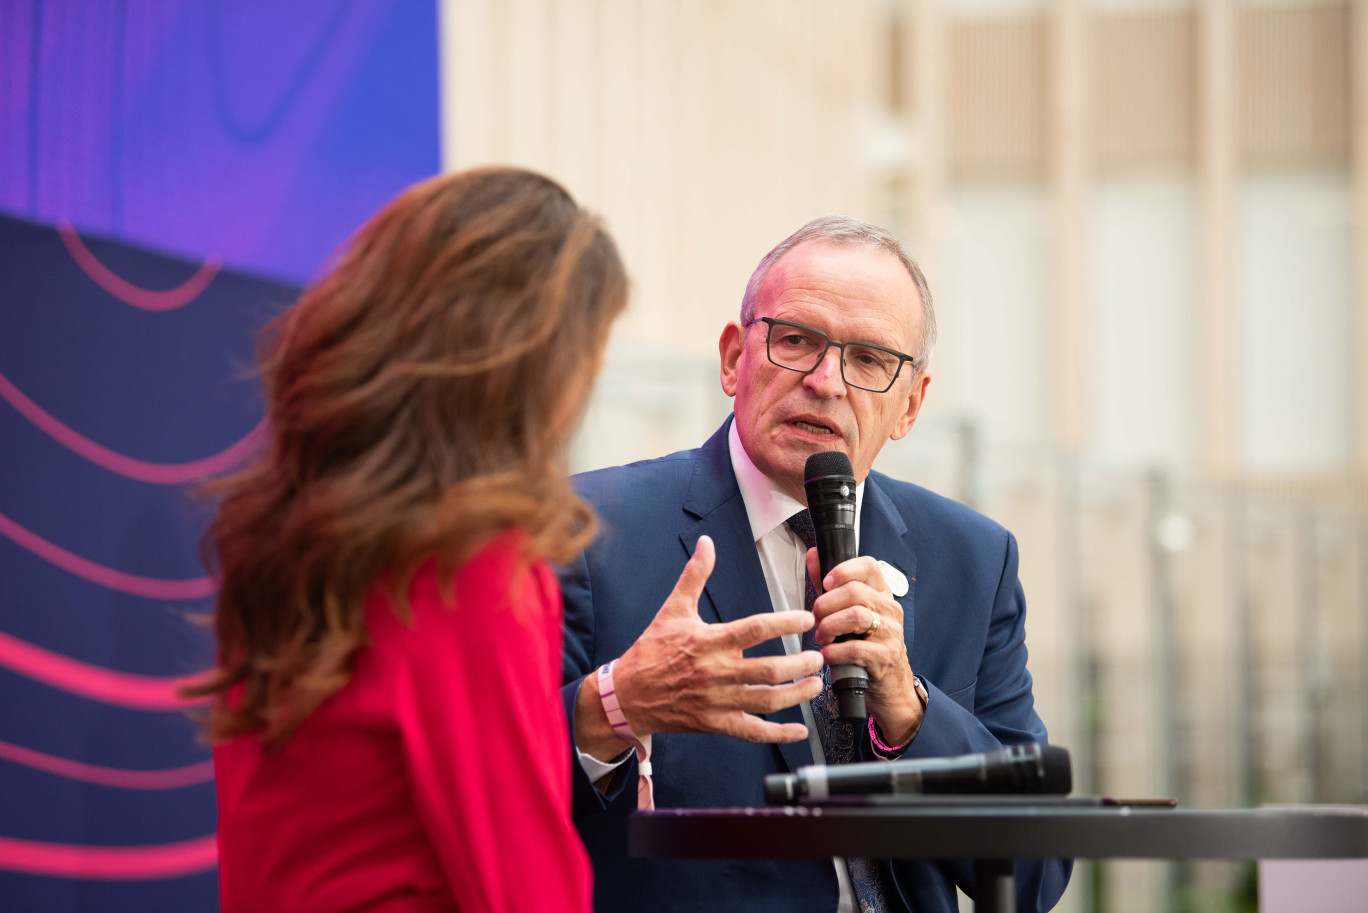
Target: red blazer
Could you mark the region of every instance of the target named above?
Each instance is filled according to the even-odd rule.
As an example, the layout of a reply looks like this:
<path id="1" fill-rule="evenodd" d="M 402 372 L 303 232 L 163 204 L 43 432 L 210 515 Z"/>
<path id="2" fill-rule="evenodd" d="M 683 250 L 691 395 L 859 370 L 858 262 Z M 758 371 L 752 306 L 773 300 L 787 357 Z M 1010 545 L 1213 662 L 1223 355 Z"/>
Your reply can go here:
<path id="1" fill-rule="evenodd" d="M 265 754 L 256 738 L 241 738 L 214 750 L 219 809 L 220 884 L 223 913 L 330 913 L 334 911 L 589 911 L 592 900 L 587 856 L 571 822 L 567 727 L 558 699 L 561 664 L 561 597 L 555 577 L 543 561 L 511 580 L 519 535 L 510 532 L 487 545 L 453 575 L 455 606 L 443 604 L 433 561 L 421 568 L 411 585 L 412 626 L 400 622 L 378 586 L 365 606 L 370 645 L 359 650 L 352 679 L 308 717 L 277 754 Z"/>

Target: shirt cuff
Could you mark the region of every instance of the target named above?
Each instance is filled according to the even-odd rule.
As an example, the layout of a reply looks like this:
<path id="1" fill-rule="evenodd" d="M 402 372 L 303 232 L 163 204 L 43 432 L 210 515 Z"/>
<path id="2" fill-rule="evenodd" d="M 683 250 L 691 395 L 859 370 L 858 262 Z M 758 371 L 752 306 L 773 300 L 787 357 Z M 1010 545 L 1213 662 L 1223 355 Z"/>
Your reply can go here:
<path id="1" fill-rule="evenodd" d="M 596 783 L 603 778 L 613 773 L 630 759 L 633 750 L 630 746 L 619 755 L 607 762 L 598 759 L 587 753 L 576 748 L 579 764 L 591 783 Z"/>

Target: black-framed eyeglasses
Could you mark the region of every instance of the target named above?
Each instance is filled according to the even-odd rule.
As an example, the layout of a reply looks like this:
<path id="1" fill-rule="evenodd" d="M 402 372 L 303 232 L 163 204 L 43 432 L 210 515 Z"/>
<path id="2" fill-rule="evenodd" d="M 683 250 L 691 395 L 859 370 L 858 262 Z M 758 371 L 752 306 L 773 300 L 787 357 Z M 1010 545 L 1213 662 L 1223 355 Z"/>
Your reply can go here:
<path id="1" fill-rule="evenodd" d="M 836 347 L 841 351 L 840 361 L 843 380 L 851 386 L 875 393 L 887 392 L 894 384 L 904 362 L 911 362 L 915 369 L 917 361 L 914 357 L 880 345 L 860 341 L 834 342 L 821 330 L 801 324 L 762 316 L 757 320 L 767 325 L 766 349 L 769 361 L 779 367 L 805 374 L 817 369 L 829 348 Z"/>

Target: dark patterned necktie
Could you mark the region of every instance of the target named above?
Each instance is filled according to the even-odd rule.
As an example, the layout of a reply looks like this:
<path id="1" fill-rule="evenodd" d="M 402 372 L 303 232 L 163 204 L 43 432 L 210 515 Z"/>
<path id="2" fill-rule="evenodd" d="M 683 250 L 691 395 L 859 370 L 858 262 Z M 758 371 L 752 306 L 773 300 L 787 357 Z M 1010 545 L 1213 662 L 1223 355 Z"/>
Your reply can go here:
<path id="1" fill-rule="evenodd" d="M 829 667 L 824 664 L 820 670 L 824 688 L 810 703 L 827 765 L 850 763 L 854 756 L 855 729 L 852 724 L 838 719 L 838 706 L 831 687 Z M 866 858 L 846 858 L 852 885 L 861 913 L 884 913 L 887 907 L 878 864 Z M 816 535 L 809 511 L 805 509 L 786 520 L 787 525 L 809 549 L 816 547 Z M 811 612 L 818 594 L 804 564 L 804 607 Z M 815 627 L 802 635 L 803 650 L 817 650 Z"/>

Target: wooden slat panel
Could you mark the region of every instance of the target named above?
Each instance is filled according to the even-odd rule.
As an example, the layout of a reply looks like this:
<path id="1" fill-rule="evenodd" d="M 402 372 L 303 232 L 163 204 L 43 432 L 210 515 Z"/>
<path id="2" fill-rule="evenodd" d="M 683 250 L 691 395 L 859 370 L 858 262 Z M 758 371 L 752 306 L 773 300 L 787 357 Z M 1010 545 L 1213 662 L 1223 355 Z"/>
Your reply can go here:
<path id="1" fill-rule="evenodd" d="M 1353 313 L 1354 339 L 1351 362 L 1355 374 L 1351 400 L 1353 404 L 1352 425 L 1355 435 L 1355 463 L 1359 472 L 1368 478 L 1368 15 L 1368 11 L 1360 4 L 1353 8 L 1350 18 L 1350 124 L 1350 170 L 1353 192 L 1353 236 L 1352 258 L 1356 291 Z"/>
<path id="2" fill-rule="evenodd" d="M 504 30 L 498 27 L 495 5 L 491 0 L 464 0 L 442 3 L 443 141 L 443 161 L 446 168 L 454 170 L 502 159 L 506 153 L 505 133 L 502 111 L 506 106 L 505 70 L 496 64 L 504 50 L 497 40 Z"/>
<path id="3" fill-rule="evenodd" d="M 597 0 L 597 86 L 598 121 L 597 194 L 588 204 L 604 214 L 630 272 L 638 273 L 643 257 L 642 214 L 640 194 L 646 171 L 654 166 L 643 160 L 641 149 L 641 60 L 647 50 L 640 45 L 641 0 Z M 654 315 L 634 307 L 623 317 L 621 332 L 636 335 L 648 334 Z"/>
<path id="4" fill-rule="evenodd" d="M 598 161 L 601 154 L 602 137 L 598 85 L 600 69 L 597 4 L 583 0 L 553 0 L 550 12 L 551 55 L 550 156 L 546 166 L 550 174 L 563 182 L 574 196 L 587 205 L 598 207 L 599 178 Z"/>
<path id="5" fill-rule="evenodd" d="M 1242 100 L 1238 123 L 1244 164 L 1255 167 L 1291 167 L 1342 166 L 1348 157 L 1347 105 L 1348 97 L 1348 11 L 1344 4 L 1283 7 L 1251 7 L 1241 11 L 1238 97 Z"/>
<path id="6" fill-rule="evenodd" d="M 1093 155 L 1096 165 L 1102 169 L 1132 166 L 1188 166 L 1194 153 L 1193 127 L 1196 92 L 1194 68 L 1194 17 L 1190 11 L 1168 11 L 1156 13 L 1098 16 L 1091 29 Z"/>
<path id="7" fill-rule="evenodd" d="M 1201 257 L 1198 282 L 1198 311 L 1199 345 L 1203 355 L 1198 364 L 1202 464 L 1216 474 L 1228 472 L 1235 463 L 1238 439 L 1236 361 L 1235 221 L 1237 148 L 1235 122 L 1238 50 L 1236 46 L 1238 10 L 1234 0 L 1202 0 L 1197 21 L 1198 98 L 1194 143 L 1199 206 Z"/>
<path id="8" fill-rule="evenodd" d="M 950 25 L 949 83 L 950 167 L 957 177 L 1038 174 L 1043 165 L 1043 22 L 1038 18 L 1024 19 L 965 19 Z"/>
<path id="9" fill-rule="evenodd" d="M 678 98 L 681 90 L 679 13 L 675 2 L 648 2 L 640 9 L 640 92 L 637 99 L 643 176 L 639 189 L 637 230 L 640 235 L 633 272 L 654 279 L 649 285 L 635 289 L 634 309 L 651 315 L 655 324 L 663 323 L 660 316 L 672 304 L 670 290 L 679 288 L 679 233 L 680 157 L 677 134 L 680 127 L 679 110 L 665 101 Z"/>
<path id="10" fill-rule="evenodd" d="M 508 38 L 506 46 L 508 79 L 508 162 L 535 169 L 544 169 L 550 154 L 550 110 L 552 71 L 549 0 L 505 0 Z M 517 112 L 519 116 L 509 116 L 510 112 Z"/>

